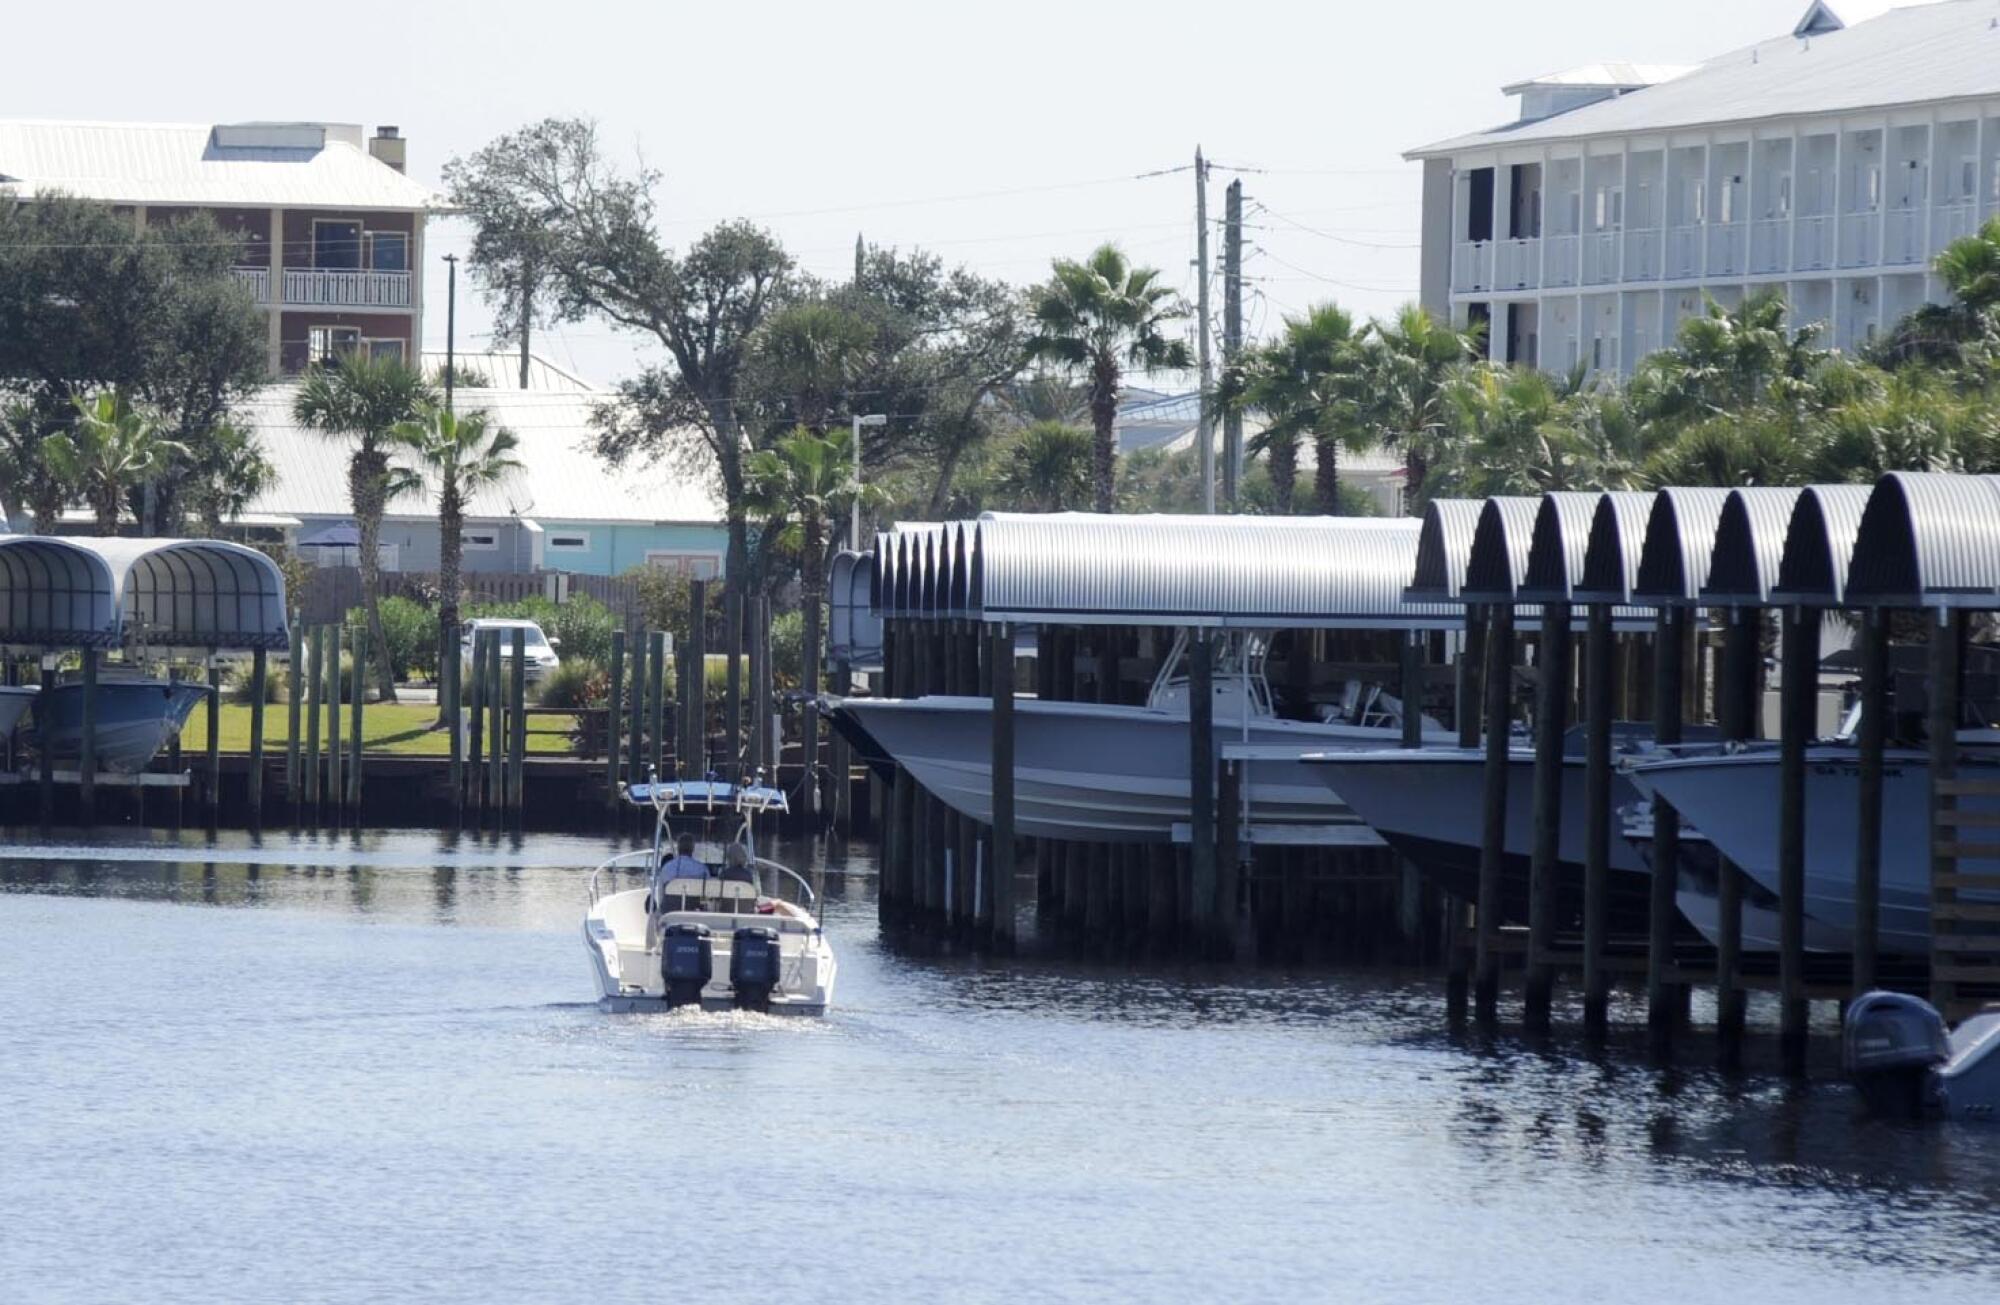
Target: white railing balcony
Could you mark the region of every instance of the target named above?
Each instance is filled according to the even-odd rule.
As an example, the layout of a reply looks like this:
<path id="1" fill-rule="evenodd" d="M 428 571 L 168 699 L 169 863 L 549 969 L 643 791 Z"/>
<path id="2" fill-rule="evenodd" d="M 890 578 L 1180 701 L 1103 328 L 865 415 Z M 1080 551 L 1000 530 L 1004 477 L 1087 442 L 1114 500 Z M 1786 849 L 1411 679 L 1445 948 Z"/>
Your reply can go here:
<path id="1" fill-rule="evenodd" d="M 1670 228 L 1667 234 L 1667 252 L 1666 275 L 1668 279 L 1690 279 L 1702 276 L 1703 238 L 1704 227 L 1698 225 L 1686 225 Z"/>
<path id="2" fill-rule="evenodd" d="M 1493 284 L 1493 250 L 1490 242 L 1480 241 L 1458 242 L 1454 247 L 1452 266 L 1452 287 L 1454 292 L 1467 292 L 1489 290 Z"/>
<path id="3" fill-rule="evenodd" d="M 1791 226 L 1789 219 L 1761 219 L 1751 224 L 1749 247 L 1749 271 L 1753 274 L 1783 273 L 1789 269 Z"/>
<path id="4" fill-rule="evenodd" d="M 1532 238 L 1516 238 L 1499 242 L 1495 251 L 1494 287 L 1501 289 L 1523 289 L 1536 287 L 1539 283 L 1540 240 Z"/>
<path id="5" fill-rule="evenodd" d="M 1933 214 L 1931 236 L 1933 254 L 1939 253 L 1955 240 L 1974 234 L 1978 228 L 1978 207 L 1972 200 L 1936 206 Z"/>
<path id="6" fill-rule="evenodd" d="M 1648 228 L 1630 230 L 1625 235 L 1625 259 L 1624 278 L 1630 281 L 1653 281 L 1659 279 L 1662 248 L 1662 234 L 1659 228 Z"/>
<path id="7" fill-rule="evenodd" d="M 1886 230 L 1882 253 L 1883 263 L 1890 265 L 1916 265 L 1926 260 L 1925 235 L 1926 212 L 1920 208 L 1900 208 L 1891 210 L 1886 216 Z"/>
<path id="8" fill-rule="evenodd" d="M 1864 267 L 1876 265 L 1880 260 L 1881 215 L 1873 212 L 1856 212 L 1842 215 L 1840 223 L 1840 240 L 1839 265 L 1843 267 Z"/>
<path id="9" fill-rule="evenodd" d="M 255 303 L 262 305 L 270 304 L 270 273 L 268 268 L 260 267 L 238 267 L 230 269 L 237 282 L 248 288 Z"/>
<path id="10" fill-rule="evenodd" d="M 1741 275 L 1747 271 L 1747 231 L 1745 222 L 1714 223 L 1708 227 L 1707 240 L 1708 247 L 1705 275 Z"/>
<path id="11" fill-rule="evenodd" d="M 290 306 L 373 308 L 410 308 L 412 301 L 411 277 L 408 272 L 360 270 L 286 269 L 283 276 L 284 305 Z"/>
<path id="12" fill-rule="evenodd" d="M 1620 233 L 1615 231 L 1589 233 L 1584 239 L 1584 257 L 1583 284 L 1604 284 L 1619 281 L 1622 271 Z"/>
<path id="13" fill-rule="evenodd" d="M 1795 221 L 1795 237 L 1792 271 L 1826 270 L 1832 265 L 1831 230 L 1831 217 L 1824 214 L 1798 216 Z"/>
<path id="14" fill-rule="evenodd" d="M 1545 236 L 1546 247 L 1543 280 L 1545 287 L 1572 287 L 1578 284 L 1579 237 L 1573 233 Z"/>

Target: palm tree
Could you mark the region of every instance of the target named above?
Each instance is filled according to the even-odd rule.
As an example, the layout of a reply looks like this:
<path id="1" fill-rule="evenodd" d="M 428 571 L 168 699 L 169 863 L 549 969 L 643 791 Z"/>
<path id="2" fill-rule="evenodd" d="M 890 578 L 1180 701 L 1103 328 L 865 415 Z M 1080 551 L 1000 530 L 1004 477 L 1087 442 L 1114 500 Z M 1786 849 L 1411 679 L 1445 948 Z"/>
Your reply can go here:
<path id="1" fill-rule="evenodd" d="M 253 432 L 225 421 L 214 427 L 206 447 L 198 456 L 197 474 L 186 491 L 198 527 L 207 538 L 218 538 L 224 522 L 240 515 L 247 505 L 277 484 L 277 471 L 265 456 Z"/>
<path id="2" fill-rule="evenodd" d="M 350 498 L 359 531 L 359 561 L 371 652 L 375 660 L 380 701 L 396 701 L 388 644 L 381 623 L 378 592 L 380 528 L 392 485 L 390 459 L 393 429 L 402 422 L 416 419 L 436 398 L 432 385 L 421 372 L 395 359 L 379 359 L 356 353 L 341 358 L 335 367 L 314 367 L 305 376 L 293 405 L 294 418 L 304 427 L 353 443 L 348 472 Z"/>
<path id="3" fill-rule="evenodd" d="M 1094 436 L 1094 497 L 1097 512 L 1113 511 L 1116 473 L 1115 421 L 1126 369 L 1186 369 L 1192 362 L 1185 341 L 1168 338 L 1163 328 L 1187 314 L 1176 291 L 1160 283 L 1157 269 L 1131 266 L 1115 245 L 1105 244 L 1081 262 L 1056 260 L 1051 281 L 1033 294 L 1034 334 L 1026 342 L 1027 358 L 1084 373 Z"/>
<path id="4" fill-rule="evenodd" d="M 1956 301 L 1966 309 L 1976 313 L 2000 306 L 2000 216 L 1988 220 L 1976 233 L 1951 242 L 1934 260 L 1934 269 Z"/>
<path id="5" fill-rule="evenodd" d="M 439 617 L 441 641 L 458 622 L 463 552 L 463 530 L 466 505 L 479 491 L 501 484 L 524 469 L 516 455 L 519 440 L 508 428 L 491 425 L 484 411 L 458 415 L 433 405 L 415 419 L 400 422 L 391 429 L 390 436 L 412 464 L 404 484 L 392 484 L 392 489 L 435 486 L 440 534 Z M 453 655 L 441 642 L 441 656 Z"/>
<path id="6" fill-rule="evenodd" d="M 1092 490 L 1092 433 L 1084 428 L 1053 420 L 1040 420 L 1027 427 L 1007 451 L 994 488 L 1013 510 L 1033 512 L 1074 511 L 1090 501 Z"/>
<path id="7" fill-rule="evenodd" d="M 1421 507 L 1427 496 L 1428 467 L 1437 459 L 1451 426 L 1448 393 L 1454 374 L 1478 355 L 1478 333 L 1454 330 L 1417 304 L 1403 306 L 1393 321 L 1373 326 L 1364 354 L 1366 404 L 1363 415 L 1382 442 L 1402 451 L 1405 463 L 1404 499 L 1407 510 Z"/>
<path id="8" fill-rule="evenodd" d="M 159 434 L 157 425 L 149 415 L 127 404 L 115 391 L 75 400 L 76 418 L 71 429 L 48 435 L 39 448 L 50 471 L 83 497 L 95 513 L 99 532 L 106 536 L 116 535 L 121 504 L 128 489 L 161 472 L 172 456 L 185 451 L 182 445 Z"/>
<path id="9" fill-rule="evenodd" d="M 1330 515 L 1340 512 L 1338 460 L 1342 446 L 1355 450 L 1367 435 L 1357 420 L 1361 359 L 1358 347 L 1366 331 L 1357 332 L 1351 315 L 1332 303 L 1313 306 L 1303 318 L 1285 318 L 1282 335 L 1247 356 L 1237 405 L 1261 413 L 1267 426 L 1250 443 L 1251 452 L 1265 452 L 1279 510 L 1291 512 L 1295 491 L 1298 444 L 1309 437 L 1315 448 L 1315 504 L 1319 512 Z"/>

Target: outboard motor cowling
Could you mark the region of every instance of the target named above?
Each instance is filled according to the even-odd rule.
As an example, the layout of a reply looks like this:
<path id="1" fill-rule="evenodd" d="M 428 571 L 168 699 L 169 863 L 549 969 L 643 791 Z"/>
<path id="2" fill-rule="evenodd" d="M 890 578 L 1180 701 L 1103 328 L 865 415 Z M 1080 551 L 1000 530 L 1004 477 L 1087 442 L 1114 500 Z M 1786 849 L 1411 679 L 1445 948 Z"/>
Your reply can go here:
<path id="1" fill-rule="evenodd" d="M 765 926 L 744 926 L 735 930 L 732 942 L 730 965 L 730 978 L 737 1008 L 767 1012 L 772 990 L 778 985 L 780 977 L 781 953 L 778 929 Z"/>
<path id="2" fill-rule="evenodd" d="M 688 1004 L 699 1004 L 701 993 L 712 977 L 712 950 L 711 931 L 706 925 L 689 922 L 678 922 L 666 926 L 662 934 L 661 964 L 666 1003 L 669 1009 Z"/>
<path id="3" fill-rule="evenodd" d="M 1843 1063 L 1871 1113 L 1912 1118 L 1938 1105 L 1935 1072 L 1951 1055 L 1951 1042 L 1943 1019 L 1938 1010 L 1914 996 L 1877 990 L 1854 1000 L 1845 1016 L 1843 1034 Z"/>

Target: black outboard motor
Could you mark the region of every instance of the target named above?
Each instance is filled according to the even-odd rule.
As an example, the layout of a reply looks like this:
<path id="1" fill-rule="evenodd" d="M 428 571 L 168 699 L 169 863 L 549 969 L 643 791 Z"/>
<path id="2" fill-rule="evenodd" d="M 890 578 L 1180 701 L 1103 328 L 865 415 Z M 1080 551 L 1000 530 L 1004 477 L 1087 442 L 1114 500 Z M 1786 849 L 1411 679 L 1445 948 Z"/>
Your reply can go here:
<path id="1" fill-rule="evenodd" d="M 689 1004 L 699 1004 L 701 992 L 712 977 L 712 953 L 711 930 L 701 923 L 676 922 L 665 927 L 662 936 L 662 976 L 665 987 L 665 1001 L 669 1009 Z"/>
<path id="2" fill-rule="evenodd" d="M 735 930 L 731 949 L 730 978 L 737 1008 L 758 1011 L 768 1011 L 771 993 L 780 980 L 781 953 L 778 930 L 767 926 L 744 926 Z"/>
<path id="3" fill-rule="evenodd" d="M 1877 990 L 1854 1000 L 1845 1016 L 1843 1035 L 1843 1063 L 1872 1114 L 1912 1119 L 1940 1105 L 1934 1070 L 1950 1057 L 1950 1043 L 1944 1020 L 1936 1009 L 1914 996 Z"/>

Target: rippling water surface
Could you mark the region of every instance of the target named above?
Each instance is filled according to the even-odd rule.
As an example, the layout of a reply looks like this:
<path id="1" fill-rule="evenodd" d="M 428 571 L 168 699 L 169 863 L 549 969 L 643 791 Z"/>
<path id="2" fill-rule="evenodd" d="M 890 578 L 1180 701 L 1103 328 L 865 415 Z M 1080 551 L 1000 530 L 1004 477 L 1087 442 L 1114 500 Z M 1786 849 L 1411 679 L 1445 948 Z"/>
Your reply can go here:
<path id="1" fill-rule="evenodd" d="M 1921 1287 L 2000 1287 L 2000 1133 L 1862 1122 L 1839 1086 L 1650 1068 L 1631 1054 L 1451 1037 L 1434 983 L 1333 972 L 1288 976 L 941 958 L 900 951 L 877 936 L 868 855 L 787 850 L 828 870 L 827 925 L 843 963 L 834 1014 L 820 1022 L 723 1015 L 607 1016 L 597 1012 L 578 932 L 587 870 L 611 845 L 556 837 L 496 845 L 400 834 L 341 839 L 0 843 L 0 1301 L 992 1300 L 1873 1301 Z"/>

